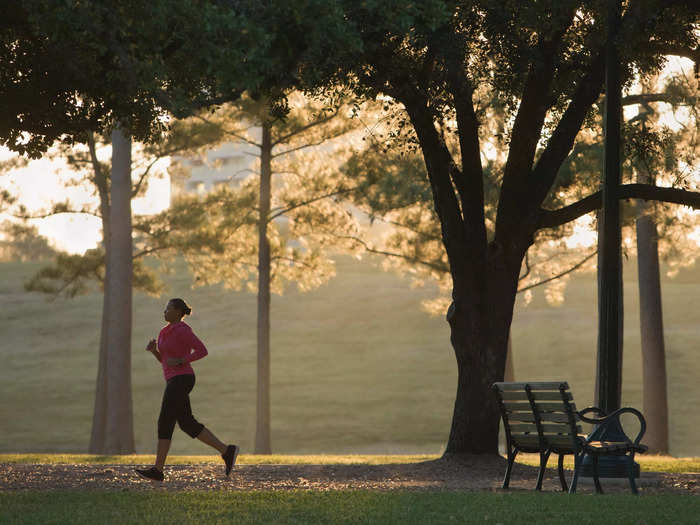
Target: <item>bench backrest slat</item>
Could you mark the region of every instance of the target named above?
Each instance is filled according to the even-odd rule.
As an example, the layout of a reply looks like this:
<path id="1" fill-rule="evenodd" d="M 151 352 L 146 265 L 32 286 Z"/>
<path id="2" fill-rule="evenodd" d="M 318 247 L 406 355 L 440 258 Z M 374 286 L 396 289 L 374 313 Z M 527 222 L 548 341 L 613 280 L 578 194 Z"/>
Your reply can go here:
<path id="1" fill-rule="evenodd" d="M 506 432 L 508 446 L 526 451 L 567 448 L 576 450 L 580 445 L 581 426 L 577 424 L 576 409 L 567 382 L 538 382 L 528 383 L 502 382 L 493 384 L 499 395 L 499 404 Z"/>
<path id="2" fill-rule="evenodd" d="M 566 406 L 563 402 L 556 403 L 556 402 L 536 402 L 535 403 L 540 412 L 561 412 L 568 413 Z M 516 412 L 531 412 L 532 408 L 529 402 L 520 402 L 504 401 L 503 403 L 506 409 L 509 413 Z M 575 404 L 569 402 L 569 405 L 573 411 L 576 411 Z"/>
<path id="3" fill-rule="evenodd" d="M 543 391 L 541 392 L 533 391 L 532 395 L 535 400 L 562 400 L 562 394 L 559 392 Z M 529 399 L 525 391 L 502 391 L 502 400 L 527 400 Z M 572 400 L 574 396 L 569 392 L 565 392 L 565 395 L 568 400 Z"/>

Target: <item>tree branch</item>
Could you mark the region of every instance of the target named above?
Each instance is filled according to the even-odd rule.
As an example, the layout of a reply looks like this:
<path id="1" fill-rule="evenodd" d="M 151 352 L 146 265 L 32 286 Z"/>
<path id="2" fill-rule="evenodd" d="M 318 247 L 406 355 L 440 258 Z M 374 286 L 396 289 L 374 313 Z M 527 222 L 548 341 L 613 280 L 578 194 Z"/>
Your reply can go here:
<path id="1" fill-rule="evenodd" d="M 602 88 L 604 77 L 604 56 L 602 52 L 594 58 L 588 72 L 578 85 L 567 108 L 555 129 L 548 143 L 534 167 L 532 174 L 535 182 L 534 189 L 535 193 L 534 198 L 537 203 L 543 202 L 551 187 L 561 165 L 568 155 L 573 146 L 575 139 L 592 104 L 597 100 Z"/>
<path id="2" fill-rule="evenodd" d="M 288 149 L 272 155 L 272 159 L 282 156 L 307 148 L 312 147 L 318 146 L 331 139 L 325 138 L 321 138 L 316 142 L 304 144 L 299 146 Z M 335 138 L 337 137 L 332 137 Z"/>
<path id="3" fill-rule="evenodd" d="M 596 250 L 590 254 L 576 264 L 570 268 L 556 275 L 533 284 L 518 289 L 516 293 L 520 293 L 542 285 L 560 278 L 576 270 L 585 264 L 589 260 L 599 252 Z"/>
<path id="4" fill-rule="evenodd" d="M 306 131 L 307 130 L 316 126 L 323 124 L 332 120 L 338 115 L 339 108 L 335 108 L 333 112 L 330 114 L 317 120 L 311 122 L 297 129 L 292 131 L 286 135 L 279 137 L 272 142 L 273 147 L 280 144 L 288 142 L 291 138 Z"/>
<path id="5" fill-rule="evenodd" d="M 281 260 L 291 262 L 291 263 L 300 265 L 313 270 L 313 266 L 305 262 L 296 259 L 291 257 L 285 256 L 279 255 L 281 256 L 273 256 L 271 257 L 271 261 L 276 261 Z"/>
<path id="6" fill-rule="evenodd" d="M 74 210 L 65 208 L 67 209 L 56 209 L 52 211 L 44 213 L 35 214 L 35 215 L 30 214 L 26 214 L 8 213 L 13 217 L 18 219 L 27 220 L 42 219 L 62 214 L 76 214 L 87 215 L 102 218 L 101 214 L 97 212 L 86 209 L 82 210 Z"/>
<path id="7" fill-rule="evenodd" d="M 634 199 L 651 200 L 685 205 L 700 210 L 700 192 L 680 189 L 642 184 L 626 184 L 620 186 L 619 199 Z M 571 205 L 555 210 L 547 210 L 541 209 L 537 229 L 557 227 L 572 221 L 581 216 L 601 208 L 602 202 L 601 192 L 599 191 Z"/>
<path id="8" fill-rule="evenodd" d="M 648 42 L 642 49 L 648 51 L 651 53 L 661 55 L 669 55 L 682 57 L 690 59 L 696 63 L 700 62 L 700 48 L 695 48 L 695 49 L 685 46 L 675 44 L 656 42 Z"/>
<path id="9" fill-rule="evenodd" d="M 210 125 L 218 127 L 226 134 L 234 137 L 241 141 L 253 146 L 260 148 L 262 145 L 240 134 L 239 130 L 229 130 L 213 122 L 205 117 L 201 115 L 196 115 L 195 117 L 200 120 Z M 245 130 L 250 129 L 251 125 L 250 127 Z"/>
<path id="10" fill-rule="evenodd" d="M 675 102 L 679 101 L 678 97 L 665 93 L 642 93 L 644 94 L 629 95 L 622 98 L 622 106 L 628 105 L 643 104 L 653 102 L 664 102 L 672 104 Z M 688 97 L 683 99 L 683 102 L 689 105 L 695 105 L 697 102 L 697 97 Z"/>
<path id="11" fill-rule="evenodd" d="M 269 217 L 268 221 L 272 221 L 278 217 L 293 210 L 330 197 L 337 195 L 347 194 L 356 190 L 356 188 L 349 188 L 347 189 L 339 190 L 326 194 L 321 195 L 286 208 L 278 208 L 271 211 L 275 212 Z"/>
<path id="12" fill-rule="evenodd" d="M 335 235 L 336 238 L 351 240 L 363 246 L 364 249 L 369 253 L 398 258 L 408 261 L 415 264 L 419 264 L 441 273 L 450 273 L 450 268 L 446 265 L 441 265 L 431 261 L 427 261 L 419 259 L 403 254 L 379 250 L 374 248 L 361 238 L 349 235 Z"/>

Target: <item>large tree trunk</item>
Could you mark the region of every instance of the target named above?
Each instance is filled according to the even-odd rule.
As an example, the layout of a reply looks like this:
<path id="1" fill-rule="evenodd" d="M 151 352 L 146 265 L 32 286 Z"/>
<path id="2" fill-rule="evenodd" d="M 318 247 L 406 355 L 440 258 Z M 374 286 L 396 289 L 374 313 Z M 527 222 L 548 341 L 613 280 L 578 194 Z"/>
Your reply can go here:
<path id="1" fill-rule="evenodd" d="M 131 179 L 131 140 L 121 129 L 117 128 L 112 132 L 112 164 L 108 262 L 109 272 L 106 290 L 108 318 L 106 324 L 106 359 L 102 378 L 106 386 L 106 404 L 104 434 L 102 453 L 115 454 L 134 453 L 133 421 L 131 387 L 131 338 L 132 316 L 132 274 Z"/>
<path id="2" fill-rule="evenodd" d="M 264 121 L 262 128 L 260 195 L 259 241 L 258 288 L 257 351 L 257 407 L 255 449 L 256 454 L 271 454 L 270 409 L 270 262 L 270 248 L 267 236 L 267 228 L 271 203 L 271 162 L 272 146 L 270 125 Z"/>
<path id="3" fill-rule="evenodd" d="M 460 297 L 456 294 L 447 316 L 451 327 L 451 340 L 457 360 L 458 370 L 458 383 L 451 429 L 445 455 L 466 454 L 498 454 L 499 413 L 491 386 L 495 382 L 504 380 L 509 335 L 515 298 L 519 266 L 502 264 L 499 256 L 490 260 L 491 264 L 486 276 L 488 301 L 474 303 L 469 297 Z"/>

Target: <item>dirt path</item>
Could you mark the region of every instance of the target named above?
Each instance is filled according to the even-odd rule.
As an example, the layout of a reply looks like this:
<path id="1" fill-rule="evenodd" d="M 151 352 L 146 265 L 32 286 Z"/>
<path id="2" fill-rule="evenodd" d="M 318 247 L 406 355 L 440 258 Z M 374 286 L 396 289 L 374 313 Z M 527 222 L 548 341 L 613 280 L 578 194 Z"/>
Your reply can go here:
<path id="1" fill-rule="evenodd" d="M 485 491 L 499 490 L 506 462 L 499 458 L 488 458 L 479 457 L 448 461 L 440 460 L 409 464 L 371 465 L 238 465 L 228 479 L 223 476 L 223 465 L 180 465 L 166 466 L 166 483 L 151 482 L 136 476 L 131 465 L 0 464 L 0 490 L 71 490 L 75 489 L 122 490 L 330 490 L 357 489 L 384 490 L 440 490 Z M 642 493 L 669 493 L 700 494 L 700 474 L 646 473 L 642 473 L 641 488 Z M 515 465 L 510 488 L 517 490 L 533 490 L 536 479 L 537 468 Z M 547 471 L 543 488 L 546 491 L 561 491 L 555 469 Z M 605 492 L 630 492 L 625 483 L 607 484 L 603 481 Z M 581 484 L 580 492 L 592 492 L 591 484 Z"/>

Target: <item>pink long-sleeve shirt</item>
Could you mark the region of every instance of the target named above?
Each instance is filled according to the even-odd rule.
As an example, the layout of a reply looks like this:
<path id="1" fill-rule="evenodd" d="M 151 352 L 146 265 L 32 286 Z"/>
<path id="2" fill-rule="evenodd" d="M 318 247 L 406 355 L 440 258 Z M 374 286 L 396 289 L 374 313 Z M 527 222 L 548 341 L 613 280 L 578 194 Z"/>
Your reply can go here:
<path id="1" fill-rule="evenodd" d="M 177 375 L 194 374 L 194 371 L 190 363 L 206 356 L 208 352 L 205 346 L 202 342 L 193 332 L 190 326 L 181 321 L 177 323 L 166 325 L 159 333 L 157 344 L 161 357 L 161 363 L 166 381 Z M 167 358 L 185 358 L 186 362 L 181 365 L 172 367 L 167 365 Z"/>

